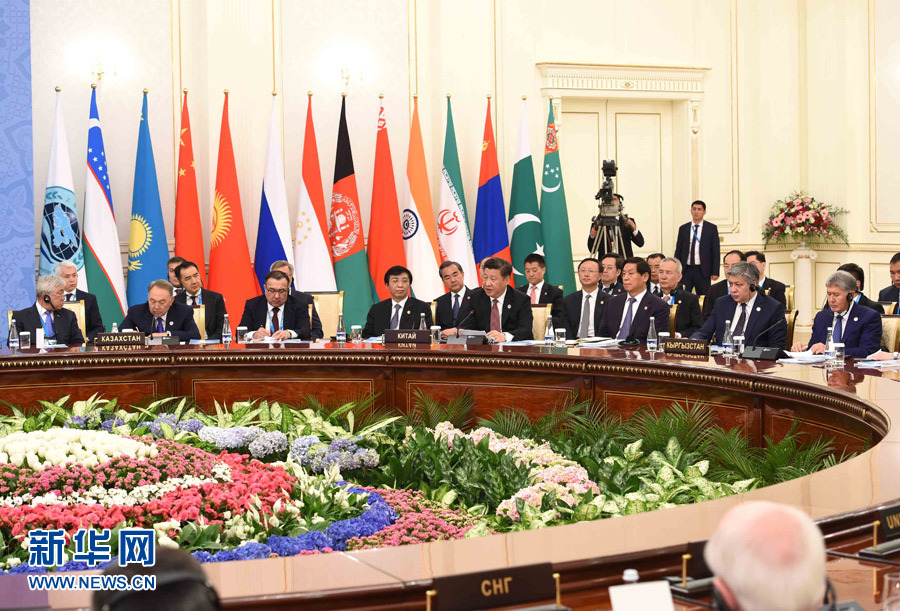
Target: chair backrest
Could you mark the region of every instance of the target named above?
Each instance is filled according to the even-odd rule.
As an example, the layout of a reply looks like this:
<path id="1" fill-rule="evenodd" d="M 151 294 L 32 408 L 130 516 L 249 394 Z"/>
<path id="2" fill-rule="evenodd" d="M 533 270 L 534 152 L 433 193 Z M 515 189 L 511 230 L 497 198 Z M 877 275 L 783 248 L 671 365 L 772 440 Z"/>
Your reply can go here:
<path id="1" fill-rule="evenodd" d="M 432 320 L 432 325 L 437 325 L 436 314 L 436 309 L 437 305 L 435 300 L 430 303 L 430 308 Z"/>
<path id="2" fill-rule="evenodd" d="M 547 319 L 551 316 L 552 304 L 532 304 L 533 322 L 532 332 L 534 340 L 543 340 Z"/>
<path id="3" fill-rule="evenodd" d="M 326 340 L 335 335 L 337 330 L 338 314 L 343 313 L 343 305 L 344 291 L 330 291 L 328 292 L 309 292 L 308 294 L 312 295 L 316 311 L 322 324 L 323 333 Z"/>
<path id="4" fill-rule="evenodd" d="M 786 310 L 785 317 L 787 324 L 786 344 L 784 349 L 788 350 L 792 347 L 796 322 L 799 311 L 797 310 Z"/>
<path id="5" fill-rule="evenodd" d="M 786 285 L 785 291 L 786 305 L 786 310 L 789 311 L 794 310 L 794 287 L 791 285 Z"/>
<path id="6" fill-rule="evenodd" d="M 900 316 L 894 315 L 884 315 L 882 318 L 882 347 L 887 348 L 888 351 L 895 352 L 900 351 Z"/>
<path id="7" fill-rule="evenodd" d="M 878 304 L 882 306 L 884 310 L 884 314 L 893 315 L 900 315 L 900 303 L 896 302 L 887 302 L 879 301 Z"/>
<path id="8" fill-rule="evenodd" d="M 8 318 L 8 327 L 10 327 L 12 322 L 13 312 L 12 310 L 8 310 L 7 312 Z"/>
<path id="9" fill-rule="evenodd" d="M 201 340 L 207 340 L 207 333 L 205 321 L 205 306 L 199 305 L 201 306 L 193 306 L 193 318 L 200 332 Z"/>
<path id="10" fill-rule="evenodd" d="M 698 298 L 700 309 L 701 307 L 701 312 L 703 308 L 705 301 L 705 295 L 700 295 Z"/>
<path id="11" fill-rule="evenodd" d="M 76 316 L 77 322 L 83 337 L 87 341 L 85 310 L 85 306 L 83 301 L 79 300 L 74 302 L 64 302 L 63 307 L 74 312 Z"/>
<path id="12" fill-rule="evenodd" d="M 677 323 L 676 325 L 678 309 L 679 308 L 678 304 L 674 304 L 670 306 L 670 314 L 669 329 L 670 337 L 674 338 L 677 331 Z"/>

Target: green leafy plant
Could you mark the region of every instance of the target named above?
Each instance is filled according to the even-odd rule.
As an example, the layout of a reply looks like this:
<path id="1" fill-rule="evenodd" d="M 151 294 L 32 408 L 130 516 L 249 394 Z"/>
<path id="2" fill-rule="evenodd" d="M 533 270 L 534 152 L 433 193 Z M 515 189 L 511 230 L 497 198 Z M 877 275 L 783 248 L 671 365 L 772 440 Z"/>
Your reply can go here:
<path id="1" fill-rule="evenodd" d="M 446 403 L 442 403 L 436 400 L 429 394 L 417 388 L 413 394 L 412 410 L 406 417 L 408 426 L 433 428 L 442 422 L 450 422 L 459 429 L 466 429 L 470 427 L 474 417 L 475 402 L 473 394 L 467 391 L 458 395 Z"/>

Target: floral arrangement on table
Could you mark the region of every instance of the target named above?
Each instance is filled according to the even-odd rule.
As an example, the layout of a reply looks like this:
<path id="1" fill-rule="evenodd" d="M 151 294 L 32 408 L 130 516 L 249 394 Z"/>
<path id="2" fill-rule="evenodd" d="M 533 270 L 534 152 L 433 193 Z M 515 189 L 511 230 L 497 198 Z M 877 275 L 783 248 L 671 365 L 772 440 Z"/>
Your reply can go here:
<path id="1" fill-rule="evenodd" d="M 406 545 L 524 530 L 632 514 L 722 497 L 809 473 L 838 462 L 829 441 L 802 442 L 795 431 L 763 448 L 752 448 L 740 430 L 725 431 L 713 425 L 712 410 L 702 405 L 674 406 L 659 414 L 645 409 L 623 423 L 590 403 L 573 403 L 531 423 L 521 410 L 505 409 L 471 427 L 472 400 L 454 401 L 442 407 L 428 398 L 423 410 L 404 416 L 374 409 L 372 398 L 330 407 L 309 399 L 300 408 L 268 402 L 240 402 L 206 413 L 184 398 L 169 398 L 127 408 L 96 396 L 86 401 L 42 401 L 42 412 L 32 415 L 7 404 L 8 416 L 0 416 L 0 572 L 43 572 L 45 568 L 28 565 L 29 530 L 63 528 L 70 538 L 80 528 L 153 528 L 159 545 L 185 548 L 204 563 Z M 89 568 L 81 562 L 70 561 L 52 570 L 67 571 Z"/>
<path id="2" fill-rule="evenodd" d="M 836 217 L 847 213 L 847 210 L 820 202 L 810 195 L 800 191 L 791 194 L 775 203 L 772 208 L 762 233 L 766 246 L 771 242 L 780 243 L 795 241 L 809 244 L 839 240 L 847 244 L 848 240 L 845 230 L 836 223 Z"/>

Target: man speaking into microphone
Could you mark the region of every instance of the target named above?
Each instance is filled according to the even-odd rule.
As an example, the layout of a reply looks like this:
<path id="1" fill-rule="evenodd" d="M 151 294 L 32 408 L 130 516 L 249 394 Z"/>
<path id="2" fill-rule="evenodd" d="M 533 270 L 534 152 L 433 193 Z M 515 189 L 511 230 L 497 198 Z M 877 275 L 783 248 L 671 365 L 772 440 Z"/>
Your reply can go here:
<path id="1" fill-rule="evenodd" d="M 37 329 L 43 329 L 45 340 L 54 340 L 58 344 L 70 346 L 75 346 L 84 344 L 84 338 L 78 326 L 77 319 L 73 312 L 62 307 L 65 297 L 65 281 L 58 276 L 51 275 L 38 277 L 36 284 L 36 292 L 37 298 L 34 305 L 23 310 L 13 312 L 12 317 L 15 321 L 16 328 L 19 333 L 28 331 L 33 339 Z"/>

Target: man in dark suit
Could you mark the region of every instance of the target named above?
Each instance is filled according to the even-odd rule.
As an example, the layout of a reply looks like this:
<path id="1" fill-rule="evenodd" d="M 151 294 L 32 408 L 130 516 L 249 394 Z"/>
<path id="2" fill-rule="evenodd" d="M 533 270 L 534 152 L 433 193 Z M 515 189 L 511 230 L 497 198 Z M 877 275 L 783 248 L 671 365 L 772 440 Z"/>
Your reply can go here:
<path id="1" fill-rule="evenodd" d="M 177 255 L 170 258 L 167 262 L 167 267 L 168 281 L 173 285 L 174 293 L 172 294 L 176 295 L 184 292 L 184 290 L 180 283 L 175 270 L 180 265 L 185 262 L 185 259 Z"/>
<path id="2" fill-rule="evenodd" d="M 563 301 L 563 316 L 568 339 L 582 339 L 595 336 L 599 330 L 605 303 L 609 296 L 599 289 L 600 275 L 600 262 L 593 258 L 587 258 L 582 260 L 578 267 L 579 280 L 583 288 L 566 296 Z"/>
<path id="3" fill-rule="evenodd" d="M 900 251 L 891 258 L 889 271 L 892 284 L 880 291 L 878 301 L 897 303 L 900 299 Z"/>
<path id="4" fill-rule="evenodd" d="M 308 308 L 289 294 L 290 278 L 281 271 L 271 271 L 264 277 L 264 294 L 246 301 L 241 320 L 239 325 L 253 331 L 248 333 L 248 338 L 257 340 L 270 337 L 278 341 L 289 339 L 311 340 L 323 337 L 321 327 L 315 329 L 309 316 Z"/>
<path id="5" fill-rule="evenodd" d="M 681 261 L 683 266 L 684 283 L 687 290 L 694 290 L 699 295 L 705 295 L 709 289 L 711 281 L 717 281 L 719 277 L 719 265 L 720 249 L 718 229 L 716 225 L 703 220 L 706 213 L 706 206 L 705 202 L 699 200 L 692 202 L 691 209 L 692 222 L 683 224 L 678 230 L 675 253 L 675 257 Z"/>
<path id="6" fill-rule="evenodd" d="M 665 254 L 657 252 L 647 256 L 646 260 L 650 269 L 650 275 L 647 284 L 647 288 L 650 293 L 658 297 L 661 296 L 661 290 L 659 286 L 659 270 L 661 261 L 665 258 Z"/>
<path id="7" fill-rule="evenodd" d="M 747 262 L 752 264 L 759 271 L 760 279 L 757 288 L 765 294 L 779 302 L 783 307 L 787 308 L 786 295 L 786 285 L 783 283 L 766 276 L 766 256 L 763 252 L 757 251 L 746 251 L 745 256 Z"/>
<path id="8" fill-rule="evenodd" d="M 203 288 L 198 266 L 194 262 L 186 261 L 176 268 L 176 274 L 184 290 L 175 296 L 175 302 L 193 307 L 205 307 L 205 319 L 206 335 L 208 340 L 221 340 L 224 320 L 226 310 L 223 296 L 219 293 Z"/>
<path id="9" fill-rule="evenodd" d="M 85 327 L 88 341 L 93 342 L 97 334 L 106 331 L 99 309 L 96 298 L 93 294 L 77 289 L 78 279 L 78 271 L 76 265 L 70 261 L 63 261 L 56 265 L 56 275 L 63 279 L 64 283 L 65 301 L 70 302 L 82 301 L 84 305 Z"/>
<path id="10" fill-rule="evenodd" d="M 411 271 L 402 266 L 393 266 L 385 272 L 384 283 L 392 296 L 375 304 L 370 307 L 362 334 L 364 338 L 377 337 L 383 335 L 386 329 L 419 329 L 423 314 L 425 318 L 426 329 L 433 325 L 430 304 L 410 296 L 412 277 Z"/>
<path id="11" fill-rule="evenodd" d="M 471 299 L 474 291 L 466 287 L 464 272 L 460 264 L 454 261 L 444 261 L 439 268 L 439 273 L 447 291 L 436 298 L 435 324 L 441 327 L 441 334 L 444 338 L 457 334 L 457 325 L 467 317 L 471 311 Z"/>
<path id="12" fill-rule="evenodd" d="M 160 279 L 151 282 L 148 288 L 148 301 L 144 303 L 130 307 L 125 318 L 120 325 L 121 330 L 130 329 L 143 332 L 154 337 L 165 336 L 177 336 L 183 342 L 200 339 L 200 334 L 193 317 L 192 308 L 174 301 L 173 291 L 174 287 L 168 281 Z"/>
<path id="13" fill-rule="evenodd" d="M 645 242 L 643 236 L 637 228 L 635 221 L 621 213 L 618 218 L 618 224 L 621 236 L 615 249 L 609 240 L 613 237 L 610 233 L 606 243 L 601 242 L 598 246 L 597 254 L 598 258 L 607 253 L 615 252 L 626 257 L 633 257 L 632 242 L 639 247 L 643 247 Z M 588 252 L 593 253 L 594 243 L 599 232 L 597 225 L 592 224 L 587 243 Z M 619 194 L 613 194 L 612 202 L 620 207 L 625 198 Z"/>
<path id="14" fill-rule="evenodd" d="M 32 346 L 35 346 L 36 331 L 41 328 L 44 332 L 45 340 L 51 340 L 67 346 L 75 346 L 84 344 L 84 338 L 79 328 L 75 314 L 71 311 L 63 308 L 65 282 L 58 276 L 52 275 L 38 277 L 36 285 L 36 301 L 34 305 L 25 309 L 13 312 L 12 318 L 19 333 L 27 331 L 31 334 Z"/>
<path id="15" fill-rule="evenodd" d="M 600 272 L 599 287 L 601 291 L 608 296 L 613 296 L 623 294 L 624 290 L 621 279 L 625 258 L 614 253 L 609 253 L 600 257 Z"/>
<path id="16" fill-rule="evenodd" d="M 476 292 L 472 297 L 472 315 L 460 324 L 460 328 L 485 331 L 489 340 L 493 343 L 532 340 L 533 313 L 529 299 L 526 295 L 508 286 L 512 270 L 511 264 L 506 260 L 496 257 L 491 257 L 483 261 L 482 282 L 482 291 Z"/>
<path id="17" fill-rule="evenodd" d="M 865 273 L 861 266 L 854 263 L 847 263 L 838 267 L 838 271 L 845 271 L 851 274 L 854 278 L 856 283 L 856 287 L 852 295 L 854 302 L 861 306 L 871 309 L 880 314 L 885 314 L 883 306 L 877 302 L 870 299 L 863 293 L 865 278 Z M 828 307 L 827 300 L 825 307 Z"/>
<path id="18" fill-rule="evenodd" d="M 734 336 L 743 336 L 745 346 L 785 348 L 787 332 L 787 323 L 785 319 L 785 309 L 780 303 L 756 289 L 759 273 L 754 266 L 746 262 L 739 262 L 732 265 L 726 275 L 726 279 L 729 283 L 730 294 L 722 297 L 716 301 L 711 315 L 699 330 L 691 335 L 691 339 L 702 339 L 718 344 L 722 344 L 727 324 L 731 329 Z"/>
<path id="19" fill-rule="evenodd" d="M 288 276 L 291 288 L 290 295 L 299 302 L 301 307 L 305 307 L 308 315 L 309 304 L 313 304 L 312 327 L 311 339 L 318 339 L 324 337 L 321 321 L 315 308 L 313 295 L 294 289 L 294 265 L 285 260 L 280 260 L 272 263 L 269 271 L 280 271 L 284 273 Z"/>
<path id="20" fill-rule="evenodd" d="M 682 274 L 682 263 L 673 257 L 662 259 L 659 268 L 659 283 L 661 290 L 660 298 L 670 306 L 677 305 L 678 309 L 676 317 L 675 329 L 670 329 L 670 333 L 677 337 L 689 337 L 701 327 L 702 319 L 698 296 L 691 292 L 680 289 Z"/>
<path id="21" fill-rule="evenodd" d="M 723 270 L 726 278 L 712 285 L 706 295 L 702 308 L 702 317 L 704 321 L 708 319 L 717 300 L 723 296 L 729 294 L 729 289 L 727 277 L 727 273 L 733 264 L 747 260 L 743 252 L 736 250 L 732 250 L 727 253 L 723 259 Z"/>
<path id="22" fill-rule="evenodd" d="M 793 351 L 811 350 L 813 354 L 824 354 L 829 328 L 833 328 L 832 335 L 835 343 L 844 343 L 846 357 L 864 358 L 880 350 L 882 335 L 881 315 L 869 308 L 859 306 L 853 299 L 857 281 L 849 272 L 839 270 L 830 275 L 826 281 L 826 290 L 828 307 L 817 314 L 813 322 L 812 335 L 807 345 L 797 341 L 792 347 Z"/>
<path id="23" fill-rule="evenodd" d="M 531 305 L 551 304 L 551 314 L 554 319 L 554 327 L 562 318 L 562 309 L 563 293 L 561 289 L 551 284 L 544 282 L 544 278 L 546 271 L 546 265 L 544 257 L 537 253 L 531 253 L 524 260 L 524 274 L 529 283 L 518 287 L 518 290 L 528 295 Z"/>
<path id="24" fill-rule="evenodd" d="M 605 305 L 598 335 L 605 337 L 614 337 L 620 339 L 635 339 L 646 343 L 652 316 L 655 320 L 656 332 L 669 332 L 670 307 L 661 299 L 650 294 L 647 290 L 646 285 L 650 272 L 645 260 L 639 257 L 633 257 L 625 260 L 622 277 L 625 293 L 610 298 Z"/>

